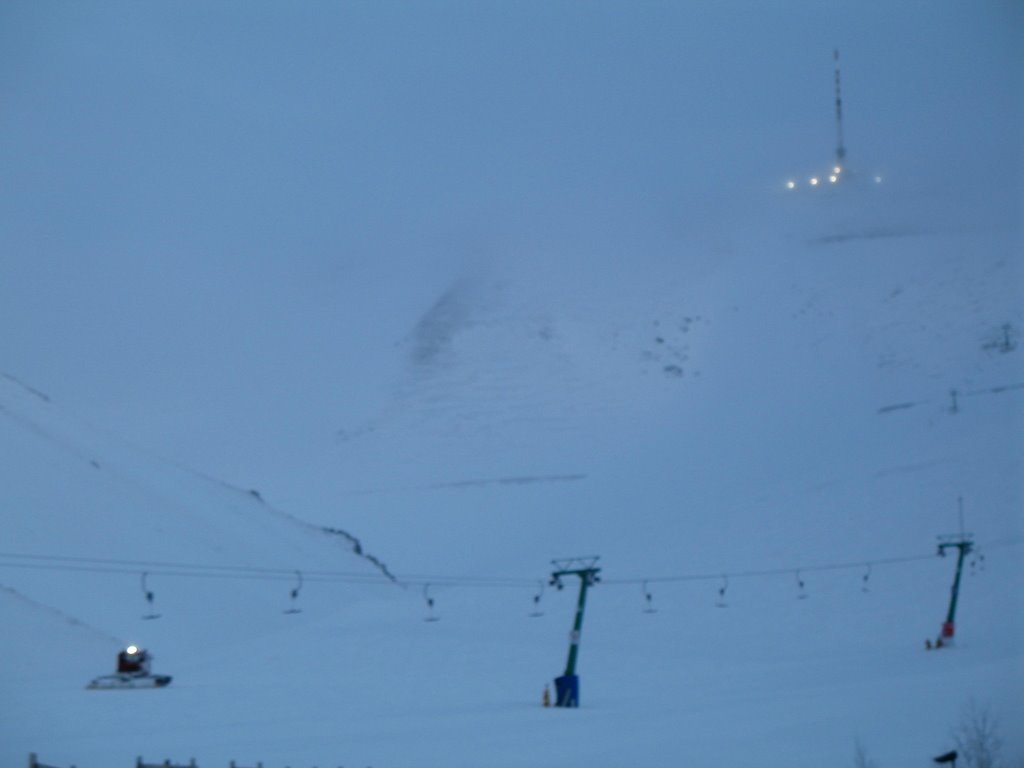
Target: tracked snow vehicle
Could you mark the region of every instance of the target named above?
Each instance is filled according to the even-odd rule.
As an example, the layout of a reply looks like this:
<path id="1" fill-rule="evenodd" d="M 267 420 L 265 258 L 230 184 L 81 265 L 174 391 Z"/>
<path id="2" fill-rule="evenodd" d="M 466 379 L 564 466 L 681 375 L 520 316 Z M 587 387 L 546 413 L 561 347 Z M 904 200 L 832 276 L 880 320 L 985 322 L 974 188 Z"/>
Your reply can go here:
<path id="1" fill-rule="evenodd" d="M 150 670 L 152 655 L 145 650 L 132 645 L 119 652 L 117 659 L 117 668 L 114 674 L 101 676 L 94 679 L 87 685 L 87 689 L 97 689 L 101 690 L 158 688 L 167 686 L 173 678 L 168 675 L 153 675 Z"/>

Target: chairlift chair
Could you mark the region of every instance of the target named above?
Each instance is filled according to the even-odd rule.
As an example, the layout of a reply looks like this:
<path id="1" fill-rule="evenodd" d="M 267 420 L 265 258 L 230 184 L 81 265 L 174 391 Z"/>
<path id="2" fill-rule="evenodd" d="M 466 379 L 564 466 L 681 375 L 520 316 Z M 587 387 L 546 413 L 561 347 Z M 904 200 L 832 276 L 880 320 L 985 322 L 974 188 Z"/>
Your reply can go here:
<path id="1" fill-rule="evenodd" d="M 296 603 L 303 585 L 303 579 L 301 571 L 295 570 L 297 581 L 296 585 L 290 590 L 291 605 L 282 612 L 286 614 L 294 614 L 301 613 L 301 608 L 298 607 Z"/>
<path id="2" fill-rule="evenodd" d="M 144 571 L 141 575 L 141 585 L 142 591 L 149 608 L 149 612 L 140 617 L 145 620 L 152 620 L 160 618 L 160 614 L 155 612 L 153 607 L 155 596 L 153 592 L 148 589 L 147 581 L 148 573 Z"/>

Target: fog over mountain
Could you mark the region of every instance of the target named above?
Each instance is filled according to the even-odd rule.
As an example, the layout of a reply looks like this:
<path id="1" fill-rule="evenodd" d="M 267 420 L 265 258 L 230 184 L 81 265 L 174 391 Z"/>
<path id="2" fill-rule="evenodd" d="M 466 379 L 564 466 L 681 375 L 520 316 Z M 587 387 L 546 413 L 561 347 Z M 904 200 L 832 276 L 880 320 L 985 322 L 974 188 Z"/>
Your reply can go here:
<path id="1" fill-rule="evenodd" d="M 572 4 L 128 3 L 64 5 L 12 1 L 3 7 L 0 221 L 0 416 L 6 537 L 0 564 L 4 659 L 50 658 L 38 674 L 13 660 L 2 666 L 1 762 L 23 761 L 30 750 L 56 765 L 130 764 L 137 757 L 277 765 L 662 765 L 673 762 L 808 766 L 850 759 L 858 737 L 882 765 L 923 763 L 943 748 L 964 706 L 974 699 L 1002 719 L 1007 760 L 1024 753 L 1009 724 L 1020 719 L 1024 436 L 1021 9 L 1017 3 Z M 561 669 L 576 590 L 544 588 L 553 558 L 599 554 L 603 580 L 590 595 L 581 654 L 582 706 L 577 714 L 541 710 L 540 691 Z M 161 692 L 85 692 L 126 642 L 145 643 L 175 683 Z M 962 586 L 955 648 L 926 654 L 946 614 L 955 559 L 934 557 L 937 535 L 957 533 L 961 513 L 976 546 Z M 843 166 L 837 174 L 836 63 L 841 71 Z M 538 594 L 544 617 L 526 616 Z"/>

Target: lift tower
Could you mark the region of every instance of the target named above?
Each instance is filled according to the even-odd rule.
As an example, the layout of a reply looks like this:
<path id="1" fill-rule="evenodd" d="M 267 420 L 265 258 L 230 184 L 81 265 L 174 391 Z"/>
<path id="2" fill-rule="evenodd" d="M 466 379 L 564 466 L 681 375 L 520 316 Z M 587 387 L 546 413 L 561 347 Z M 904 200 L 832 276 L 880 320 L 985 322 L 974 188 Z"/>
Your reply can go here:
<path id="1" fill-rule="evenodd" d="M 939 536 L 938 554 L 944 557 L 948 549 L 956 549 L 958 553 L 955 575 L 951 591 L 950 602 L 946 619 L 942 626 L 938 646 L 948 645 L 952 643 L 955 631 L 955 616 L 962 573 L 963 563 L 967 555 L 971 553 L 974 547 L 972 535 L 964 532 L 963 519 L 962 500 L 959 500 L 960 533 L 946 536 Z"/>
<path id="2" fill-rule="evenodd" d="M 552 561 L 554 567 L 549 584 L 559 589 L 563 589 L 562 577 L 577 576 L 581 580 L 573 628 L 570 634 L 570 647 L 565 671 L 563 675 L 555 679 L 555 687 L 556 691 L 555 706 L 562 707 L 579 707 L 579 678 L 576 674 L 576 668 L 587 590 L 599 581 L 600 568 L 595 567 L 599 557 L 572 558 Z"/>

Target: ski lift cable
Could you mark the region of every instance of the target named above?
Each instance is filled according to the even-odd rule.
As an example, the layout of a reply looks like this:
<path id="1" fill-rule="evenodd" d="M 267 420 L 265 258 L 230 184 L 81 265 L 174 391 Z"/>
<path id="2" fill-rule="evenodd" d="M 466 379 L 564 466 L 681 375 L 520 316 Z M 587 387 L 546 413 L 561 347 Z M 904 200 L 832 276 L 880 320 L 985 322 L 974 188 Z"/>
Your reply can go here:
<path id="1" fill-rule="evenodd" d="M 304 582 L 355 584 L 390 586 L 421 587 L 426 584 L 444 587 L 518 589 L 534 585 L 536 580 L 526 579 L 501 581 L 460 577 L 444 577 L 428 581 L 408 580 L 397 576 L 395 580 L 373 575 L 302 571 Z M 294 581 L 296 571 L 281 569 L 196 570 L 153 567 L 146 573 L 153 576 L 205 579 L 282 581 Z M 138 575 L 137 569 L 127 565 L 95 563 L 35 562 L 5 562 L 0 555 L 0 568 L 7 568 L 42 571 L 99 573 L 108 574 Z"/>
<path id="2" fill-rule="evenodd" d="M 409 578 L 396 573 L 396 581 L 403 584 L 415 586 L 420 586 L 427 584 L 450 586 L 470 586 L 508 588 L 534 588 L 537 583 L 537 578 L 498 578 L 455 576 L 437 576 L 429 578 Z"/>
<path id="3" fill-rule="evenodd" d="M 874 567 L 905 564 L 935 560 L 935 553 L 875 559 L 817 564 L 812 566 L 784 567 L 739 571 L 653 576 L 644 576 L 602 579 L 602 584 L 610 586 L 639 585 L 646 591 L 648 583 L 662 583 L 711 580 L 728 582 L 729 578 L 751 578 L 798 574 L 798 581 L 801 574 L 830 571 L 870 569 Z M 522 587 L 530 580 L 499 577 L 433 577 L 428 581 L 423 577 L 408 578 L 399 576 L 399 581 L 412 585 L 441 584 L 452 586 L 471 586 Z"/>
<path id="4" fill-rule="evenodd" d="M 281 581 L 294 580 L 295 571 L 268 572 L 226 572 L 152 569 L 148 571 L 149 575 L 203 579 L 209 579 Z M 137 575 L 137 570 L 124 566 L 92 564 L 34 563 L 12 563 L 0 561 L 0 568 L 13 568 L 31 570 Z M 377 585 L 393 585 L 392 581 L 385 578 L 366 578 L 315 576 L 305 581 Z"/>
<path id="5" fill-rule="evenodd" d="M 1024 543 L 1024 536 L 1018 534 L 991 541 L 983 544 L 976 545 L 985 549 L 994 549 L 1008 547 L 1019 546 Z"/>
<path id="6" fill-rule="evenodd" d="M 426 584 L 443 587 L 518 589 L 535 584 L 536 580 L 526 579 L 501 581 L 492 579 L 474 579 L 470 577 L 443 577 L 428 581 L 409 580 L 399 577 L 392 579 L 374 575 L 303 571 L 303 581 L 309 583 L 363 584 L 373 586 L 421 587 Z M 151 576 L 174 577 L 201 579 L 283 581 L 295 581 L 297 571 L 282 569 L 234 569 L 215 570 L 213 566 L 206 570 L 195 570 L 157 567 L 146 572 Z M 99 573 L 137 576 L 138 570 L 128 565 L 95 563 L 61 562 L 5 562 L 0 554 L 0 568 L 43 571 Z"/>
<path id="7" fill-rule="evenodd" d="M 0 568 L 137 575 L 143 567 L 149 575 L 190 578 L 276 580 L 293 580 L 298 569 L 164 561 L 130 560 L 75 556 L 0 552 Z M 826 563 L 800 567 L 786 566 L 773 568 L 652 576 L 643 576 L 603 579 L 601 583 L 607 586 L 638 585 L 661 583 L 710 581 L 790 575 L 797 571 L 804 573 L 875 568 L 933 560 L 936 555 L 932 553 L 866 560 Z M 381 575 L 325 570 L 302 570 L 302 577 L 306 582 L 365 584 L 397 584 L 408 587 L 422 587 L 426 586 L 495 589 L 519 589 L 535 587 L 537 578 L 500 576 L 397 574 L 394 582 Z M 984 546 L 987 550 L 1024 545 L 1024 537 L 1013 536 L 992 541 Z"/>
<path id="8" fill-rule="evenodd" d="M 293 580 L 298 568 L 275 568 L 252 566 L 164 561 L 130 560 L 109 558 L 0 552 L 0 566 L 19 567 L 29 567 L 29 563 L 42 563 L 59 564 L 64 567 L 77 566 L 81 570 L 93 570 L 110 572 L 137 571 L 144 567 L 150 574 L 173 575 L 220 576 L 245 574 L 250 576 Z M 536 584 L 536 578 L 498 576 L 433 575 L 412 574 L 397 576 L 397 580 L 408 585 L 421 586 L 427 583 L 451 585 L 497 586 L 520 587 Z M 371 582 L 390 581 L 380 575 L 328 570 L 303 570 L 303 575 L 310 580 L 366 581 Z M 4 562 L 4 560 L 29 561 L 28 563 Z M 85 566 L 103 566 L 95 569 Z"/>
<path id="9" fill-rule="evenodd" d="M 934 553 L 926 555 L 914 555 L 881 559 L 819 564 L 814 566 L 784 567 L 740 571 L 697 573 L 651 577 L 635 577 L 603 580 L 604 585 L 621 585 L 632 584 L 701 581 L 719 581 L 724 578 L 728 579 L 751 578 L 771 576 L 791 575 L 795 572 L 801 573 L 861 569 L 871 566 L 895 565 L 935 559 Z"/>
<path id="10" fill-rule="evenodd" d="M 137 572 L 140 567 L 145 568 L 152 573 L 156 573 L 160 569 L 172 569 L 177 570 L 244 573 L 267 575 L 281 575 L 293 579 L 297 568 L 277 568 L 223 564 L 212 564 L 165 561 L 132 560 L 75 556 L 29 554 L 0 552 L 0 559 L 38 561 L 71 564 L 94 564 L 106 566 L 117 566 L 130 567 Z M 306 574 L 323 576 L 378 579 L 383 578 L 375 575 L 369 578 L 366 574 L 343 571 L 324 571 L 305 571 Z"/>
<path id="11" fill-rule="evenodd" d="M 138 566 L 145 566 L 149 575 L 196 577 L 201 578 L 244 578 L 278 580 L 294 580 L 297 569 L 212 564 L 178 563 L 163 561 L 129 561 L 116 559 L 0 553 L 0 567 L 27 568 L 41 570 L 62 570 L 119 573 L 138 573 Z M 377 574 L 371 574 L 321 570 L 303 572 L 310 580 L 352 583 L 393 583 L 393 579 Z"/>
<path id="12" fill-rule="evenodd" d="M 113 573 L 138 573 L 130 566 L 147 565 L 152 567 L 151 573 L 167 576 L 210 578 L 243 578 L 289 580 L 295 577 L 296 569 L 216 565 L 178 564 L 165 562 L 127 561 L 109 559 L 0 553 L 0 558 L 28 559 L 41 562 L 28 563 L 0 562 L 0 567 L 18 567 L 51 570 L 87 571 Z M 660 582 L 718 580 L 724 577 L 743 578 L 789 574 L 796 570 L 807 572 L 861 568 L 934 559 L 934 555 L 925 555 L 809 566 L 796 569 L 789 567 L 729 572 L 683 574 L 671 576 L 606 579 L 602 582 L 607 585 L 638 584 Z M 422 586 L 428 584 L 451 586 L 503 587 L 519 587 L 536 584 L 535 579 L 500 577 L 441 576 L 427 577 L 417 575 L 412 577 L 398 576 L 398 582 L 411 586 Z M 380 582 L 385 580 L 380 576 L 328 571 L 305 571 L 303 575 L 317 581 L 359 581 Z"/>
<path id="13" fill-rule="evenodd" d="M 502 580 L 480 579 L 469 577 L 441 577 L 430 579 L 408 579 L 396 574 L 396 582 L 400 585 L 411 587 L 421 587 L 425 585 L 448 587 L 458 587 L 496 589 L 527 589 L 536 586 L 537 580 L 526 578 Z"/>

